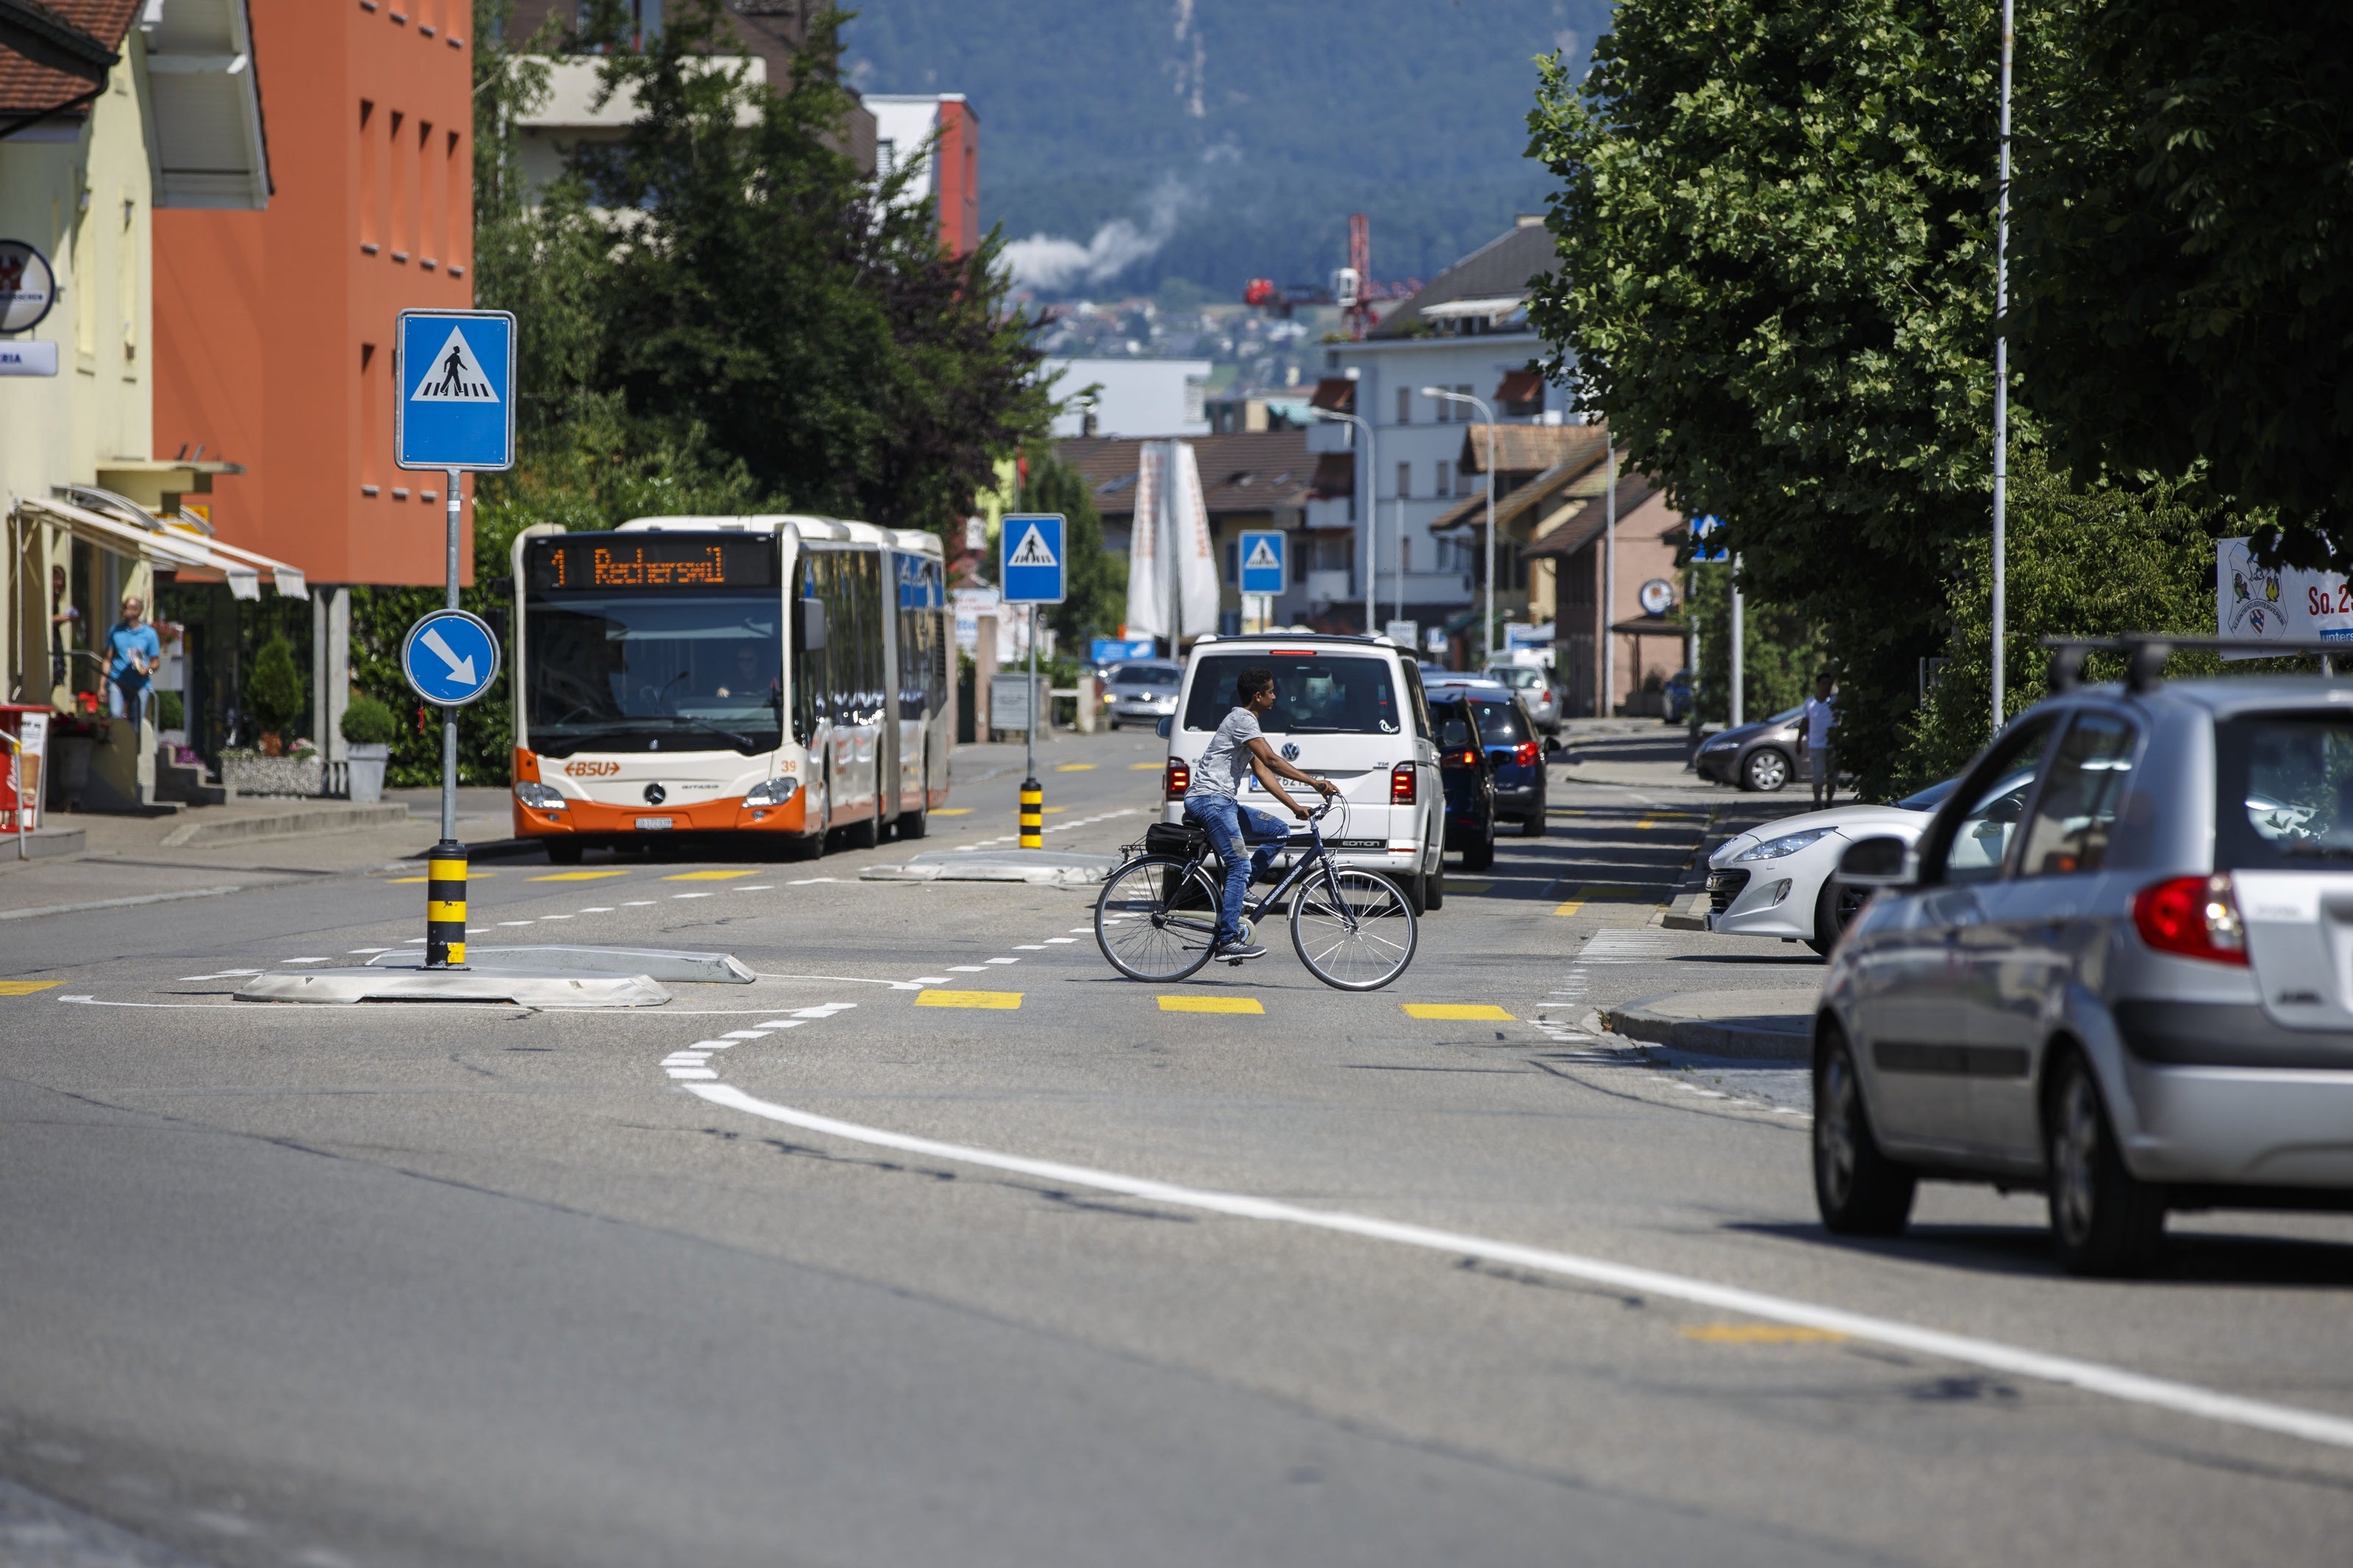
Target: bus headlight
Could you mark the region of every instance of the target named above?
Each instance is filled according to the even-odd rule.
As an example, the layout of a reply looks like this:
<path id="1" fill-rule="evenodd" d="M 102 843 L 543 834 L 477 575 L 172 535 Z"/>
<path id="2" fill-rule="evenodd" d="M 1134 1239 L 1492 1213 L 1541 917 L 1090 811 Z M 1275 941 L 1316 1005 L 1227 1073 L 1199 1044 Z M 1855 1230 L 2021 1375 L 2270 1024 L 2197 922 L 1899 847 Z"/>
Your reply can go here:
<path id="1" fill-rule="evenodd" d="M 798 791 L 800 782 L 796 778 L 777 778 L 759 782 L 746 791 L 744 803 L 747 806 L 781 805 L 790 801 Z"/>
<path id="2" fill-rule="evenodd" d="M 567 809 L 567 800 L 556 789 L 543 784 L 529 781 L 517 783 L 514 786 L 514 794 L 517 799 L 526 805 L 543 811 L 556 811 Z"/>

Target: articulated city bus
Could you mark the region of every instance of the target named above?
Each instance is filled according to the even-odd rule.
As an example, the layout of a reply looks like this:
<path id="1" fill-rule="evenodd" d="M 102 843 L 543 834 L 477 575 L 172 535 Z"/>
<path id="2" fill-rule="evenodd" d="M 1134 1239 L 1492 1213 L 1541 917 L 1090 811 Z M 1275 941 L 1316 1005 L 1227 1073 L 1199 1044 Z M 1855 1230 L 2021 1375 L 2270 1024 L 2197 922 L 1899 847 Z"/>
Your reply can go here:
<path id="1" fill-rule="evenodd" d="M 953 632 L 936 537 L 819 517 L 640 518 L 607 533 L 527 532 L 514 543 L 513 575 L 522 612 L 514 640 L 514 822 L 516 836 L 544 840 L 551 861 L 575 864 L 588 845 L 624 847 L 691 833 L 772 835 L 806 856 L 822 855 L 830 833 L 865 847 L 894 829 L 902 840 L 923 836 L 927 811 L 946 802 L 954 721 L 947 675 Z"/>

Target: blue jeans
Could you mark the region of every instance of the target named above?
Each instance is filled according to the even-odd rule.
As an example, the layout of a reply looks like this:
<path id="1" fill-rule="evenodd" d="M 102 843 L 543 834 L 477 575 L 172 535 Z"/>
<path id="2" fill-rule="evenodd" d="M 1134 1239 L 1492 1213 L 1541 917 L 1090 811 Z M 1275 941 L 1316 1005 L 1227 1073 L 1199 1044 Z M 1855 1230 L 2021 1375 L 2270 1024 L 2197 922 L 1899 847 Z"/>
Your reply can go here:
<path id="1" fill-rule="evenodd" d="M 1288 839 L 1288 825 L 1272 815 L 1242 805 L 1235 797 L 1213 794 L 1187 800 L 1185 816 L 1206 832 L 1223 863 L 1225 875 L 1221 909 L 1215 937 L 1221 943 L 1240 941 L 1240 921 L 1248 888 L 1252 879 L 1265 877 Z M 1246 838 L 1261 842 L 1254 854 L 1247 851 Z"/>

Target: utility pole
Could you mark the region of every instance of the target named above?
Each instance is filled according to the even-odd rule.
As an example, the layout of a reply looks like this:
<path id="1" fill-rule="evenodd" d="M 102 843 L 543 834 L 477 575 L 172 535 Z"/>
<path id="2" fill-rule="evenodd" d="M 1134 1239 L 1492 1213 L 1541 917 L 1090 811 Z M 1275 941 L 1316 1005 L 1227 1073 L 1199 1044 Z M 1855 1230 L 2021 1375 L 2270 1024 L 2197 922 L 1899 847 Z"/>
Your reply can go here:
<path id="1" fill-rule="evenodd" d="M 2001 28 L 2000 133 L 1997 237 L 1997 319 L 1992 522 L 1991 643 L 1990 653 L 1992 732 L 1998 735 L 2004 725 L 2006 602 L 2006 502 L 2008 394 L 2007 376 L 2007 244 L 2011 169 L 2011 93 L 2013 47 L 2013 0 L 2003 0 Z"/>
<path id="2" fill-rule="evenodd" d="M 1366 522 L 1365 545 L 1361 560 L 1364 574 L 1364 604 L 1366 636 L 1377 635 L 1376 560 L 1374 554 L 1376 493 L 1377 468 L 1374 459 L 1375 439 L 1371 424 L 1365 416 L 1316 408 L 1316 415 L 1323 419 L 1347 424 L 1362 433 L 1365 450 L 1366 483 L 1363 496 L 1362 514 Z"/>
<path id="3" fill-rule="evenodd" d="M 1615 670 L 1615 533 L 1617 522 L 1617 477 L 1614 443 L 1605 426 L 1606 450 L 1605 486 L 1605 519 L 1603 564 L 1603 693 L 1600 716 L 1611 716 L 1616 684 Z"/>
<path id="4" fill-rule="evenodd" d="M 1729 699 L 1728 727 L 1736 728 L 1744 723 L 1744 685 L 1745 641 L 1743 596 L 1740 585 L 1740 558 L 1736 552 L 1731 563 L 1729 646 Z"/>
<path id="5" fill-rule="evenodd" d="M 1420 387 L 1421 395 L 1430 398 L 1468 404 L 1477 409 L 1487 428 L 1487 460 L 1485 511 L 1486 521 L 1484 552 L 1484 613 L 1481 640 L 1482 655 L 1480 669 L 1493 664 L 1495 561 L 1495 420 L 1490 405 L 1476 396 L 1432 385 Z"/>

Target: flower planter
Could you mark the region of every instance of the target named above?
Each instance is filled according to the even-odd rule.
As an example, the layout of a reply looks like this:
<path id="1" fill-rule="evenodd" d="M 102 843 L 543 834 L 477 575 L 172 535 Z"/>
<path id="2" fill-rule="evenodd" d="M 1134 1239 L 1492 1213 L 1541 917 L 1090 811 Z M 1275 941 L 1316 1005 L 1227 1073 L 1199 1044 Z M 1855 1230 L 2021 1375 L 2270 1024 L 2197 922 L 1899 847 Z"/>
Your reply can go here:
<path id="1" fill-rule="evenodd" d="M 246 796 L 318 796 L 323 789 L 323 761 L 314 752 L 300 756 L 266 757 L 252 752 L 227 751 L 220 755 L 221 780 L 232 798 Z"/>
<path id="2" fill-rule="evenodd" d="M 52 810 L 72 810 L 88 782 L 95 740 L 86 736 L 53 736 L 47 744 L 51 761 L 47 787 L 47 804 Z"/>
<path id="3" fill-rule="evenodd" d="M 354 803 L 380 803 L 390 748 L 385 744 L 348 743 L 348 798 Z"/>

